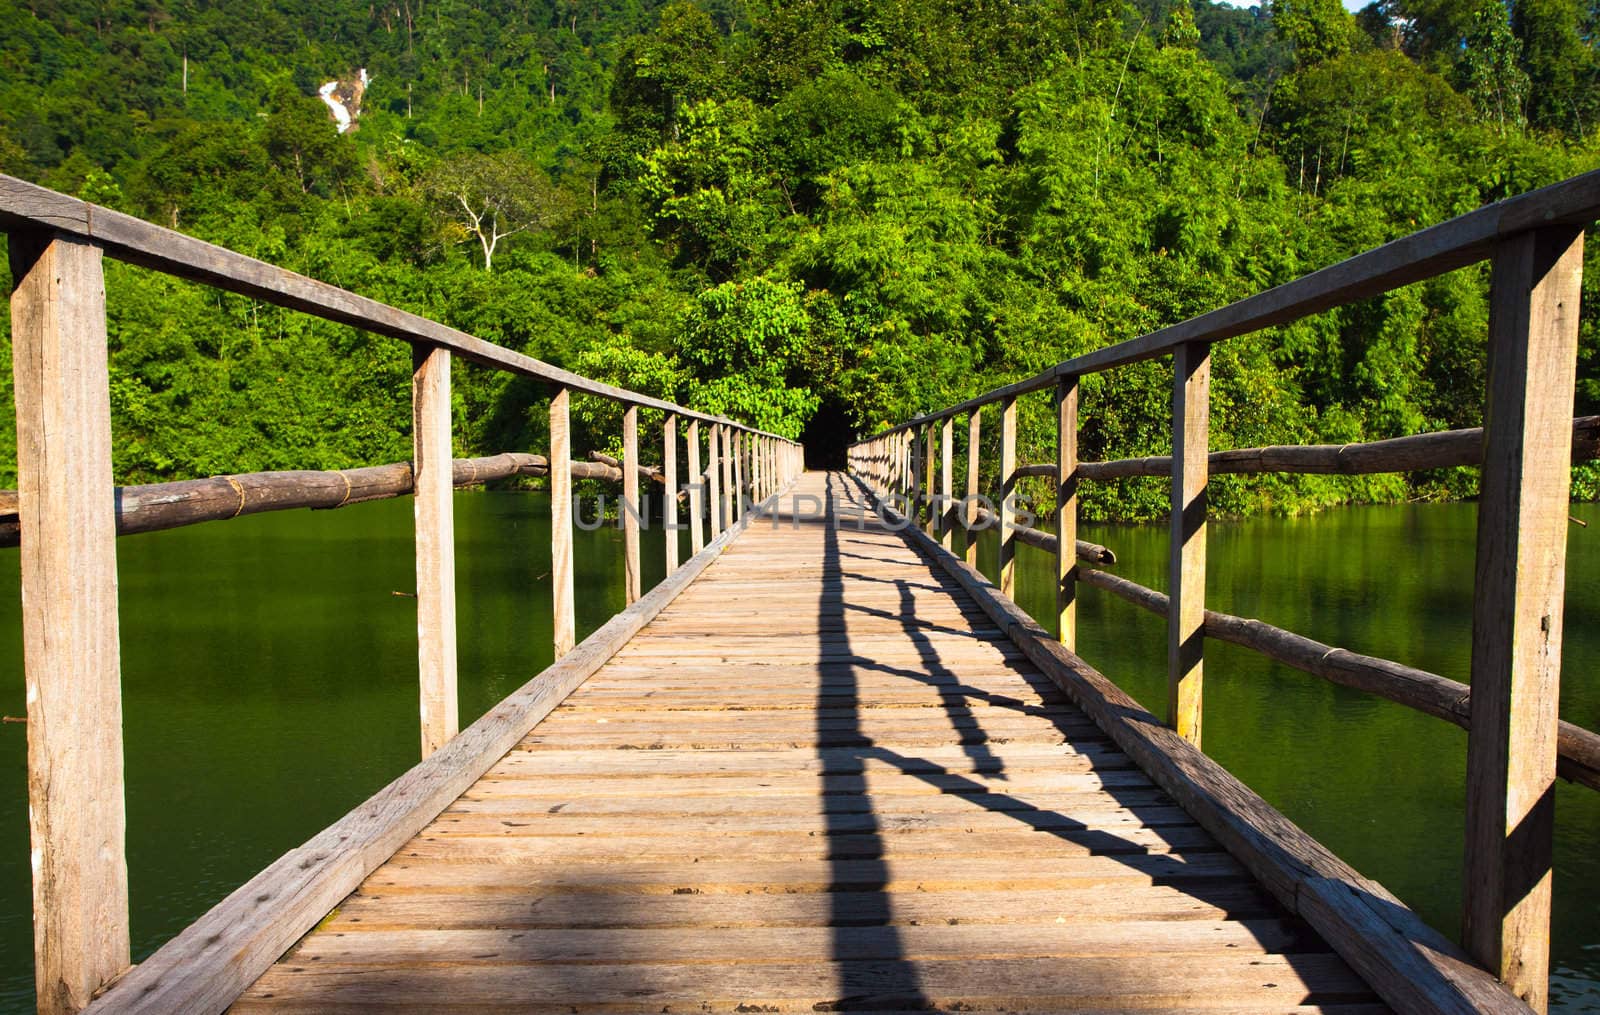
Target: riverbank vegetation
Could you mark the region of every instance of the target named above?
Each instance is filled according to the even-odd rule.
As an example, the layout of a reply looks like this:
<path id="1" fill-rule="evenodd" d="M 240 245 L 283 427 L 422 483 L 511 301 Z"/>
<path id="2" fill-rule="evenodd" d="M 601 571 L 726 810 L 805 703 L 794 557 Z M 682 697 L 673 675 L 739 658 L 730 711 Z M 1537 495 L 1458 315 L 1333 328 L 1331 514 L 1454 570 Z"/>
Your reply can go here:
<path id="1" fill-rule="evenodd" d="M 1380 0 L 1352 16 L 1332 0 L 1281 0 L 1248 11 L 1200 0 L 678 0 L 383 0 L 373 5 L 114 0 L 94 4 L 0 0 L 0 169 L 309 274 L 575 370 L 798 437 L 844 426 L 861 433 L 1245 296 L 1429 224 L 1600 165 L 1600 26 L 1594 5 L 1571 0 Z M 408 457 L 409 351 L 395 343 L 121 265 L 107 265 L 118 481 L 129 483 L 271 468 L 338 468 Z M 1362 441 L 1481 422 L 1488 273 L 1479 267 L 1215 348 L 1213 446 Z M 1084 381 L 1084 458 L 1116 458 L 1167 451 L 1169 366 L 1150 362 Z M 1220 512 L 1299 511 L 1345 501 L 1472 495 L 1472 472 L 1408 477 L 1219 478 L 1212 502 Z M 543 448 L 545 392 L 520 380 L 466 368 L 456 381 L 458 455 Z M 1577 412 L 1600 412 L 1600 261 L 1590 243 Z M 1164 483 L 1091 484 L 1083 505 L 1089 517 L 1141 518 L 1165 511 Z M 353 131 L 340 134 L 317 90 L 328 80 L 351 81 L 369 75 Z M 1043 401 L 1024 405 L 1020 457 L 1045 461 L 1054 434 Z M 579 444 L 602 449 L 616 442 L 615 410 L 578 400 Z M 0 412 L 0 487 L 15 484 L 12 419 Z M 1575 494 L 1600 493 L 1600 472 L 1578 469 Z M 10 391 L 9 344 L 0 342 L 0 386 Z"/>

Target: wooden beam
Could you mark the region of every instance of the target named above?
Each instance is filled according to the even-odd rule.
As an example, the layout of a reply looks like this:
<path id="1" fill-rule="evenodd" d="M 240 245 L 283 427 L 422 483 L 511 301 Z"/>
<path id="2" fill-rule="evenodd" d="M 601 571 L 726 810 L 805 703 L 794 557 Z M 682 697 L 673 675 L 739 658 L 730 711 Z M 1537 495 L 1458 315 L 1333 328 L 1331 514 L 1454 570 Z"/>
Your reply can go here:
<path id="1" fill-rule="evenodd" d="M 677 414 L 668 412 L 663 425 L 663 472 L 666 479 L 663 500 L 665 551 L 665 574 L 669 577 L 678 569 L 680 552 L 680 537 L 678 529 L 677 442 Z"/>
<path id="2" fill-rule="evenodd" d="M 631 404 L 626 406 L 623 417 L 623 482 L 622 503 L 619 508 L 624 530 L 625 602 L 630 605 L 641 597 L 640 501 L 638 487 L 637 467 L 639 463 L 638 440 L 638 407 Z"/>
<path id="3" fill-rule="evenodd" d="M 947 418 L 940 427 L 941 440 L 940 485 L 940 495 L 942 499 L 942 508 L 938 522 L 938 537 L 941 544 L 946 550 L 952 549 L 953 533 L 957 523 L 956 507 L 953 497 L 953 438 L 954 420 Z"/>
<path id="4" fill-rule="evenodd" d="M 573 532 L 570 429 L 570 392 L 562 387 L 553 396 L 550 406 L 550 468 L 552 556 L 551 560 L 554 645 L 554 658 L 559 659 L 572 650 L 575 644 L 575 583 L 573 559 Z"/>
<path id="5" fill-rule="evenodd" d="M 707 470 L 709 482 L 708 503 L 711 536 L 713 540 L 719 536 L 723 530 L 721 509 L 720 458 L 720 442 L 721 424 L 714 424 L 710 426 L 708 433 L 708 463 Z"/>
<path id="6" fill-rule="evenodd" d="M 724 531 L 736 523 L 736 515 L 734 505 L 737 495 L 734 478 L 733 428 L 725 424 L 720 426 L 721 442 L 719 450 L 721 466 L 722 515 L 721 524 Z"/>
<path id="7" fill-rule="evenodd" d="M 569 653 L 507 697 L 438 752 L 406 772 L 328 828 L 274 862 L 117 981 L 88 1008 L 89 1015 L 151 1015 L 223 1011 L 272 964 L 394 854 L 529 734 L 531 730 L 687 588 L 743 530 L 742 526 L 726 533 L 634 604 L 614 616 Z"/>
<path id="8" fill-rule="evenodd" d="M 1016 505 L 1016 441 L 1017 419 L 1016 398 L 1009 397 L 1001 401 L 1000 462 L 1001 503 L 997 506 L 1000 520 L 998 568 L 1000 589 L 1009 597 L 1015 593 Z"/>
<path id="9" fill-rule="evenodd" d="M 968 425 L 966 491 L 964 505 L 966 536 L 964 559 L 969 566 L 976 568 L 978 563 L 977 538 L 974 531 L 978 521 L 980 482 L 981 408 L 973 408 L 969 414 Z"/>
<path id="10" fill-rule="evenodd" d="M 12 233 L 9 244 L 14 289 L 11 298 L 21 550 L 22 631 L 27 713 L 29 820 L 33 873 L 33 915 L 37 1004 L 39 1012 L 78 1012 L 95 992 L 126 969 L 130 959 L 115 531 L 108 498 L 112 483 L 112 450 L 102 253 L 96 246 L 45 233 Z"/>
<path id="11" fill-rule="evenodd" d="M 421 722 L 421 756 L 426 759 L 459 731 L 453 518 L 454 466 L 452 443 L 450 352 L 446 349 L 417 347 L 413 351 L 413 455 L 420 704 Z"/>
<path id="12" fill-rule="evenodd" d="M 935 442 L 936 425 L 931 423 L 923 428 L 922 441 L 924 452 L 923 485 L 924 495 L 927 500 L 926 517 L 924 523 L 925 531 L 937 537 L 939 521 L 938 515 L 943 506 L 936 500 L 936 472 L 937 454 Z"/>
<path id="13" fill-rule="evenodd" d="M 700 465 L 701 458 L 700 421 L 692 418 L 689 423 L 686 440 L 688 459 L 688 503 L 691 550 L 692 554 L 698 554 L 705 544 L 705 477 Z"/>
<path id="14" fill-rule="evenodd" d="M 1174 468 L 1171 487 L 1171 511 L 1168 586 L 1174 605 L 1168 622 L 1168 724 L 1197 748 L 1202 744 L 1203 625 L 1206 564 L 1207 465 L 1210 375 L 1209 347 L 1193 342 L 1179 347 L 1174 356 L 1175 375 L 1172 401 Z"/>
<path id="15" fill-rule="evenodd" d="M 1056 391 L 1057 441 L 1055 526 L 1057 535 L 1056 570 L 1057 581 L 1056 598 L 1058 638 L 1067 649 L 1076 651 L 1076 589 L 1078 569 L 1076 555 L 1072 550 L 1077 542 L 1078 382 L 1074 375 L 1059 379 Z"/>
<path id="16" fill-rule="evenodd" d="M 1530 232 L 1503 242 L 1493 255 L 1484 461 L 1478 507 L 1471 674 L 1474 701 L 1469 732 L 1463 940 L 1468 950 L 1538 1012 L 1547 1009 L 1554 793 L 1571 441 L 1583 251 L 1582 228 L 1560 227 Z"/>

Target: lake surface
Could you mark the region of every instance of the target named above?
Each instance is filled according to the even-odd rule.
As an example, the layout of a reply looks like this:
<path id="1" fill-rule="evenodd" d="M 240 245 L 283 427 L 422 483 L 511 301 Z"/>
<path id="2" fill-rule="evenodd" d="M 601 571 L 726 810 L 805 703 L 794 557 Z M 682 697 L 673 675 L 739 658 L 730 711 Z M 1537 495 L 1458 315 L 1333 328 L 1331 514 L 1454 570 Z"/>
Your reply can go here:
<path id="1" fill-rule="evenodd" d="M 418 756 L 414 604 L 392 593 L 413 590 L 411 504 L 401 498 L 326 512 L 286 511 L 119 540 L 130 874 L 135 959 L 143 957 L 276 857 L 310 837 L 412 764 Z M 1206 750 L 1366 875 L 1378 879 L 1448 934 L 1457 932 L 1466 734 L 1451 725 L 1263 661 L 1243 648 L 1207 643 Z M 1470 504 L 1343 509 L 1300 520 L 1260 519 L 1210 527 L 1209 606 L 1267 621 L 1323 641 L 1466 679 L 1475 511 Z M 542 495 L 475 492 L 456 494 L 459 659 L 463 726 L 551 662 L 548 502 Z M 1563 784 L 1559 791 L 1553 1011 L 1600 1011 L 1600 794 Z M 0 1012 L 33 1010 L 24 724 L 0 727 Z M 1084 589 L 1080 607 L 1081 654 L 1159 715 L 1165 713 L 1164 622 L 1094 589 Z M 1579 504 L 1572 512 L 1595 526 L 1571 529 L 1562 716 L 1600 729 L 1600 507 Z M 607 528 L 575 536 L 579 638 L 623 607 L 622 534 Z M 0 550 L 0 714 L 24 713 L 16 549 Z M 1081 534 L 1118 552 L 1117 572 L 1151 587 L 1165 586 L 1166 529 L 1159 526 L 1085 526 Z M 1019 601 L 1036 616 L 1051 617 L 1052 559 L 1024 546 L 1019 551 Z M 662 577 L 662 533 L 644 533 L 645 586 Z M 981 548 L 992 575 L 993 539 Z"/>

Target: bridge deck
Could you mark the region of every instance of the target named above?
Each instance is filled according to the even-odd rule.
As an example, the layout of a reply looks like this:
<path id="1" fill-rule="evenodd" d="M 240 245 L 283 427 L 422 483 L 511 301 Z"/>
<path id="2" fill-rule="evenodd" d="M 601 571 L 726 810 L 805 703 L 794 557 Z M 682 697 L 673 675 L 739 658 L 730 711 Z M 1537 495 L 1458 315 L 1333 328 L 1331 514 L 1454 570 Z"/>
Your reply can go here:
<path id="1" fill-rule="evenodd" d="M 1229 856 L 1020 655 L 967 596 L 868 512 L 866 532 L 850 524 L 754 525 L 674 603 L 243 995 L 235 1011 L 443 1010 L 800 1011 L 946 1007 L 959 1010 L 1160 1009 L 1377 1011 L 1372 991 L 1304 925 L 1284 913 Z M 857 488 L 839 475 L 808 474 L 795 490 L 841 506 L 860 504 Z"/>

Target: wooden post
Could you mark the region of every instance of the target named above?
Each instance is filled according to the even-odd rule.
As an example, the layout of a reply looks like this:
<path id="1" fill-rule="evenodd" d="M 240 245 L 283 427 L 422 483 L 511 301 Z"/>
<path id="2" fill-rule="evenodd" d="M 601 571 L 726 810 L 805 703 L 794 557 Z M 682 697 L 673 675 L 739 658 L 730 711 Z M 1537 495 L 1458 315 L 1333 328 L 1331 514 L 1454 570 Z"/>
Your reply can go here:
<path id="1" fill-rule="evenodd" d="M 734 470 L 734 521 L 736 522 L 744 516 L 746 493 L 745 480 L 746 472 L 744 464 L 745 454 L 745 442 L 743 430 L 736 430 L 732 435 L 734 446 L 733 462 Z"/>
<path id="2" fill-rule="evenodd" d="M 641 597 L 640 534 L 638 475 L 639 458 L 638 449 L 637 405 L 626 405 L 623 417 L 623 452 L 622 503 L 619 508 L 624 530 L 625 568 L 625 603 L 630 606 Z"/>
<path id="3" fill-rule="evenodd" d="M 94 992 L 129 967 L 130 957 L 117 588 L 108 367 L 102 251 L 92 244 L 17 230 L 8 237 L 14 288 L 11 298 L 21 545 L 20 555 L 28 760 L 29 823 L 33 865 L 33 917 L 37 1003 L 39 1012 L 76 1012 L 88 1004 Z"/>
<path id="4" fill-rule="evenodd" d="M 710 525 L 710 535 L 713 540 L 719 537 L 722 531 L 721 516 L 720 466 L 719 465 L 721 424 L 711 423 L 708 433 L 708 502 Z"/>
<path id="5" fill-rule="evenodd" d="M 928 502 L 926 520 L 924 524 L 925 532 L 936 538 L 938 522 L 937 514 L 941 507 L 935 499 L 935 471 L 936 457 L 934 440 L 935 436 L 935 424 L 929 423 L 923 429 L 923 450 L 924 454 L 923 475 L 923 486 L 924 496 Z"/>
<path id="6" fill-rule="evenodd" d="M 1471 675 L 1472 696 L 1468 746 L 1463 940 L 1469 952 L 1539 1013 L 1547 1009 L 1554 791 L 1573 400 L 1581 286 L 1583 234 L 1579 227 L 1553 227 L 1504 240 L 1493 252 L 1485 441 L 1478 514 Z"/>
<path id="7" fill-rule="evenodd" d="M 918 526 L 923 496 L 922 476 L 919 434 L 916 428 L 910 428 L 905 431 L 906 445 L 908 449 L 908 498 L 907 517 L 912 526 Z"/>
<path id="8" fill-rule="evenodd" d="M 1076 376 L 1064 376 L 1058 379 L 1056 394 L 1057 422 L 1057 482 L 1056 515 L 1057 549 L 1056 553 L 1058 633 L 1060 641 L 1068 650 L 1076 651 L 1077 510 L 1078 380 Z"/>
<path id="9" fill-rule="evenodd" d="M 573 561 L 573 530 L 570 431 L 570 392 L 562 387 L 552 398 L 550 408 L 550 434 L 549 467 L 551 498 L 552 579 L 553 583 L 552 597 L 554 621 L 554 656 L 559 659 L 572 650 L 575 644 L 575 591 Z"/>
<path id="10" fill-rule="evenodd" d="M 663 504 L 665 547 L 665 574 L 669 578 L 679 567 L 679 555 L 677 463 L 677 414 L 668 413 L 663 424 L 663 470 L 665 481 Z"/>
<path id="11" fill-rule="evenodd" d="M 751 497 L 754 502 L 759 503 L 763 499 L 764 465 L 763 458 L 765 451 L 765 438 L 752 433 L 749 443 Z"/>
<path id="12" fill-rule="evenodd" d="M 425 759 L 455 736 L 459 729 L 453 521 L 453 462 L 451 404 L 451 353 L 447 349 L 416 346 L 413 350 L 413 446 L 414 512 L 421 732 L 421 755 Z"/>
<path id="13" fill-rule="evenodd" d="M 947 551 L 952 548 L 953 534 L 956 517 L 953 499 L 953 417 L 946 417 L 941 424 L 941 464 L 940 493 L 943 508 L 938 523 L 938 535 L 942 546 Z"/>
<path id="14" fill-rule="evenodd" d="M 732 426 L 725 424 L 720 427 L 721 443 L 719 450 L 721 467 L 722 515 L 721 523 L 724 530 L 732 527 L 735 521 L 733 502 L 738 495 L 734 484 L 733 437 Z"/>
<path id="15" fill-rule="evenodd" d="M 1201 746 L 1202 718 L 1204 592 L 1205 588 L 1210 366 L 1208 344 L 1188 342 L 1174 351 L 1173 434 L 1169 575 L 1168 661 L 1169 665 L 1168 722 L 1175 731 L 1197 747 Z"/>
<path id="16" fill-rule="evenodd" d="M 1016 486 L 1016 440 L 1017 416 L 1015 396 L 1007 396 L 1001 401 L 1001 459 L 1000 463 L 1001 501 L 999 506 L 1000 534 L 998 566 L 1000 590 L 1008 597 L 1014 597 L 1016 516 L 1014 501 Z"/>
<path id="17" fill-rule="evenodd" d="M 688 468 L 689 477 L 688 495 L 691 553 L 698 554 L 705 546 L 704 531 L 704 476 L 701 467 L 699 421 L 691 418 L 687 434 Z"/>
<path id="18" fill-rule="evenodd" d="M 972 529 L 977 523 L 979 507 L 980 479 L 981 407 L 974 407 L 969 414 L 966 495 L 964 512 L 966 535 L 965 560 L 968 565 L 976 569 L 978 564 L 977 533 Z"/>

